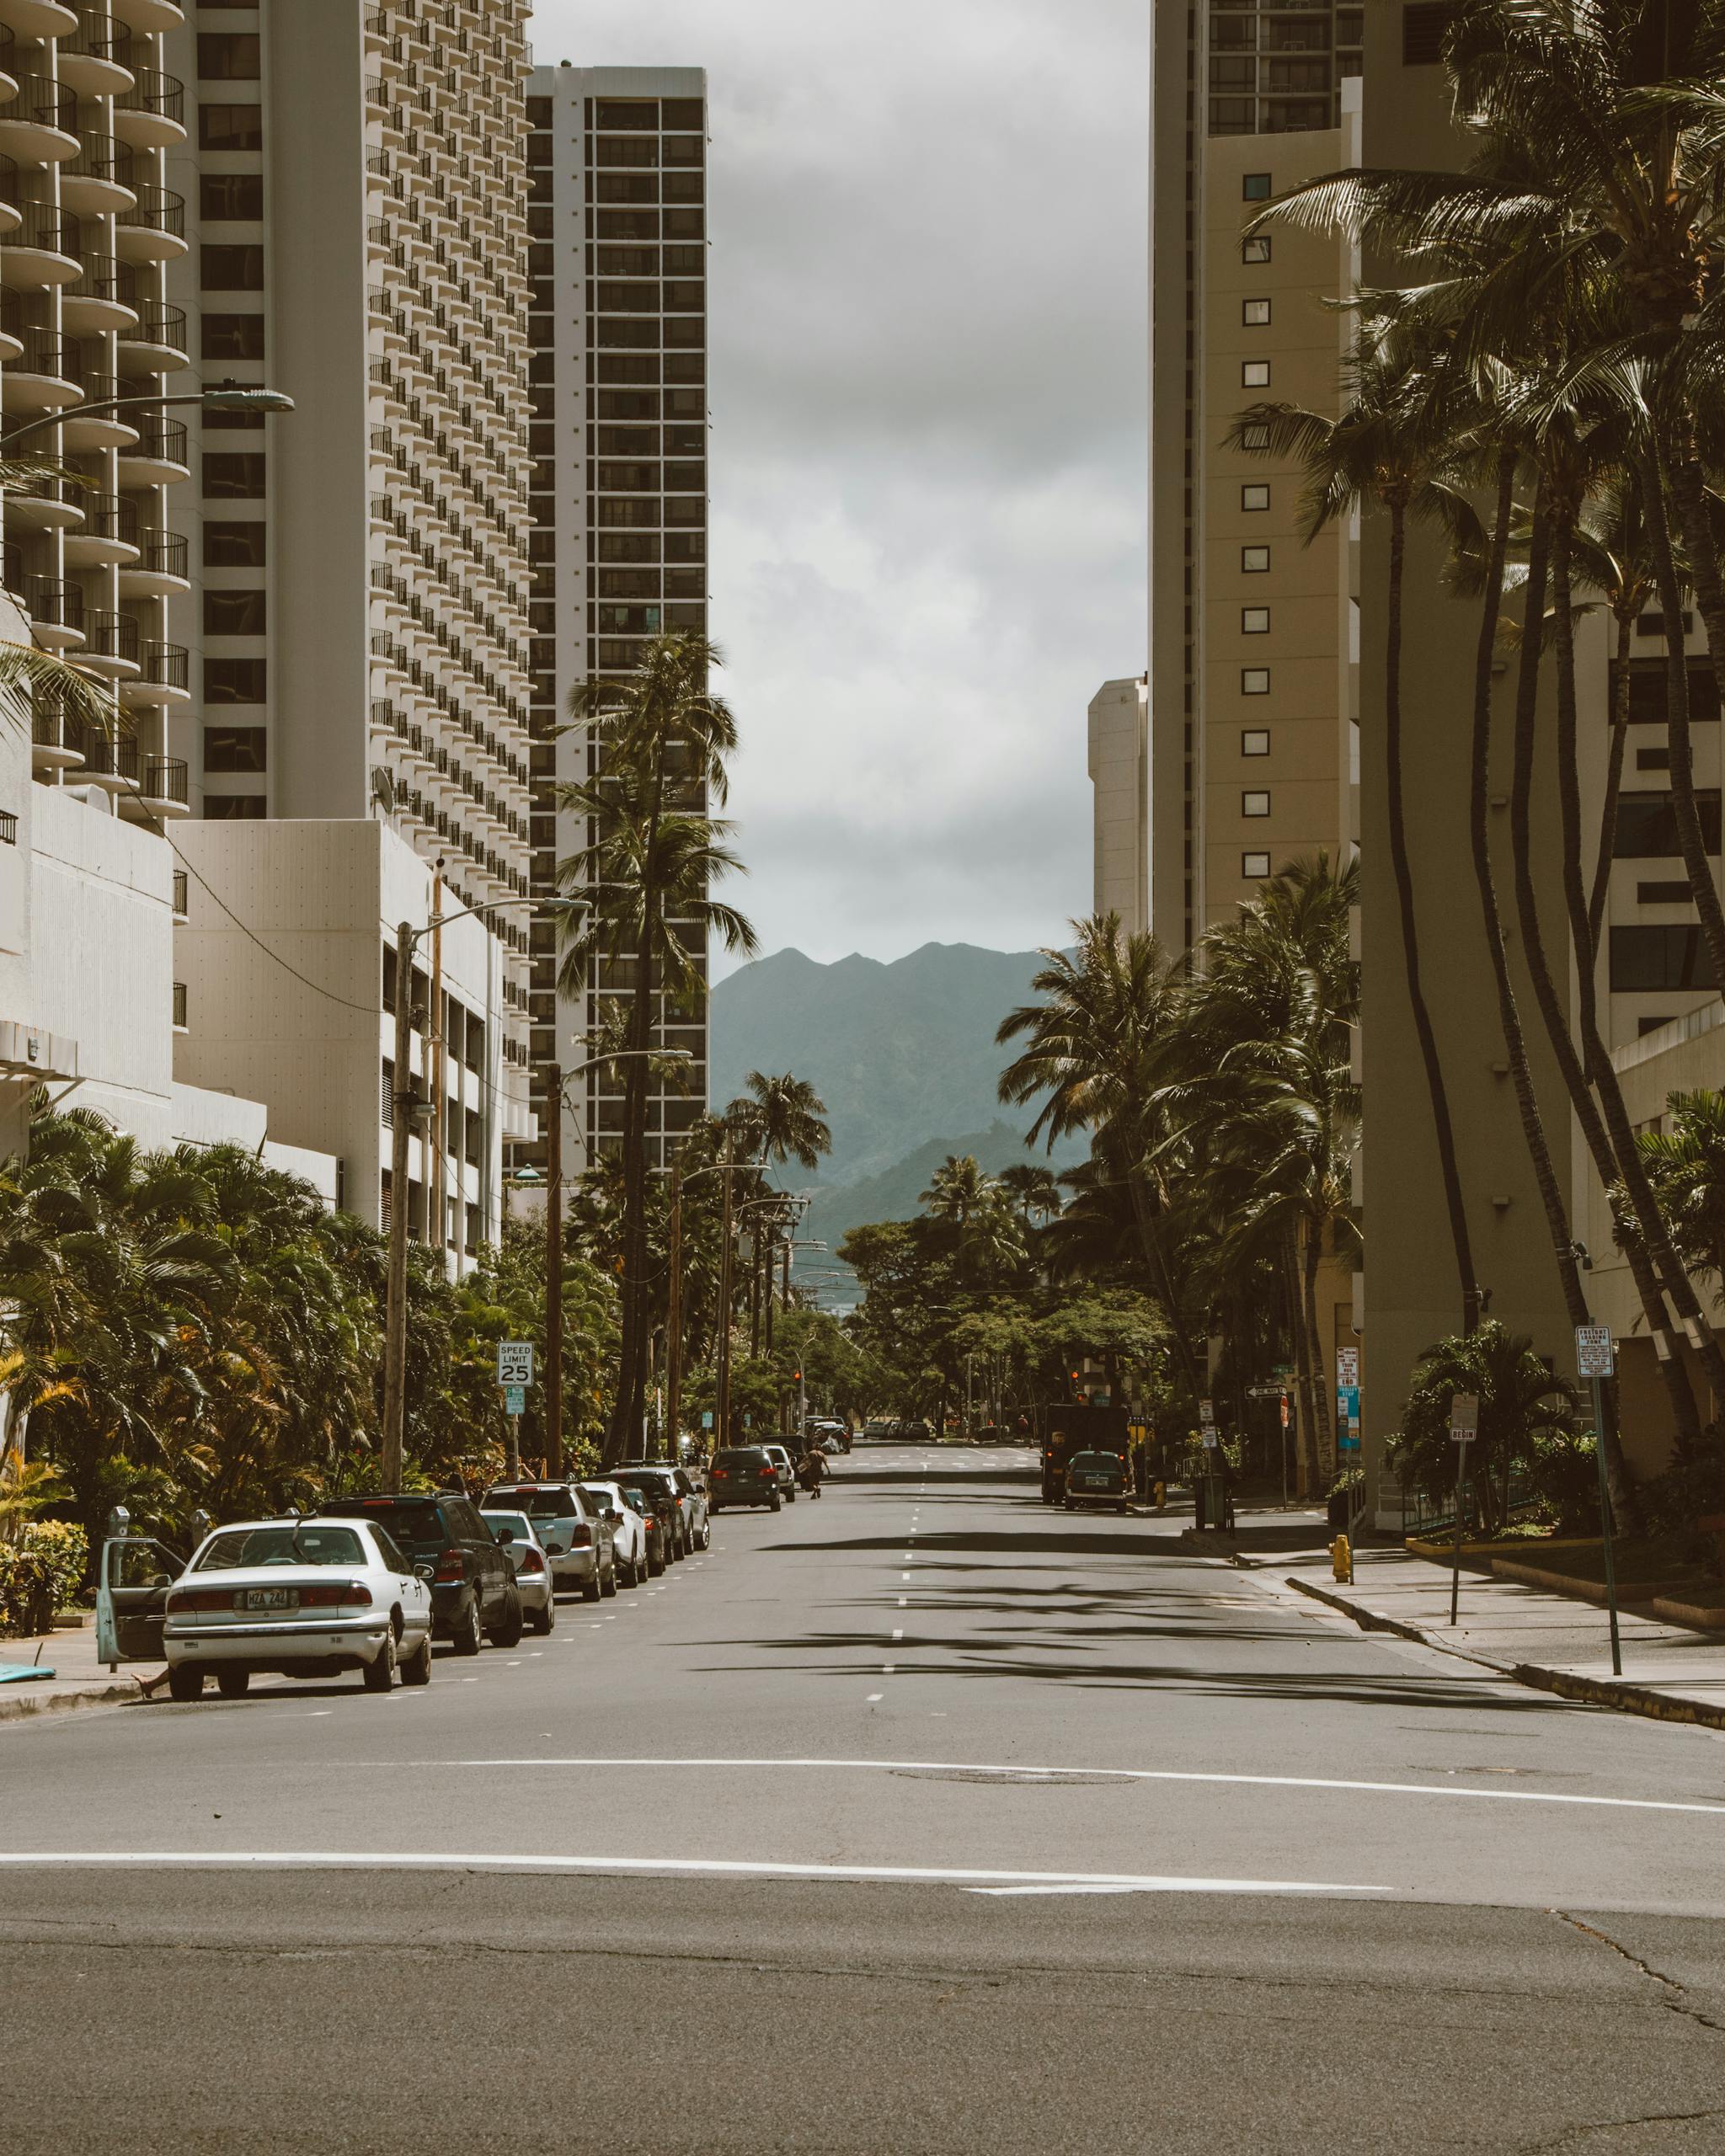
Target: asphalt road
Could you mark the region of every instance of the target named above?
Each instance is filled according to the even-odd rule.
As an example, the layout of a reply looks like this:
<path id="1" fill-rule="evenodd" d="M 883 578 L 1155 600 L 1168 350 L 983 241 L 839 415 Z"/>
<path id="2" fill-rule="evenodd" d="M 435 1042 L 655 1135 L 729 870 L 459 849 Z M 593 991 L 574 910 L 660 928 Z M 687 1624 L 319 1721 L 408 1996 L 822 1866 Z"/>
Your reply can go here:
<path id="1" fill-rule="evenodd" d="M 1725 1737 L 1562 1703 L 1336 1618 L 1275 1583 L 1180 1551 L 1178 1524 L 1046 1511 L 1007 1453 L 867 1448 L 842 1463 L 820 1502 L 720 1518 L 714 1550 L 615 1603 L 563 1604 L 553 1636 L 467 1664 L 440 1657 L 430 1688 L 377 1699 L 352 1684 L 268 1686 L 243 1701 L 92 1711 L 0 1726 L 0 2147 L 11 2150 L 556 2148 L 680 2151 L 1549 2151 L 1658 2156 L 1725 2147 Z"/>

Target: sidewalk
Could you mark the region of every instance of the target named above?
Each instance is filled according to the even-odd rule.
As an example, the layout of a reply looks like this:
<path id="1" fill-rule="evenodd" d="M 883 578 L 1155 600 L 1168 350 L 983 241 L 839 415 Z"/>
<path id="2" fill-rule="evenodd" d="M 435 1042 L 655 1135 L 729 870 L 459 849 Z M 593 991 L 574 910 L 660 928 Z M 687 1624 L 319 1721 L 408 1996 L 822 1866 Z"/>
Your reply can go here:
<path id="1" fill-rule="evenodd" d="M 0 1665 L 39 1664 L 54 1668 L 55 1678 L 0 1684 L 0 1722 L 39 1713 L 139 1700 L 138 1687 L 126 1668 L 112 1675 L 96 1658 L 96 1636 L 93 1619 L 81 1628 L 59 1630 L 35 1640 L 0 1639 Z"/>
<path id="2" fill-rule="evenodd" d="M 1626 1606 L 1620 1613 L 1622 1677 L 1612 1675 L 1607 1614 L 1603 1608 L 1462 1566 L 1458 1625 L 1450 1627 L 1450 1569 L 1395 1549 L 1355 1551 L 1352 1585 L 1338 1584 L 1327 1559 L 1274 1566 L 1275 1574 L 1297 1590 L 1348 1614 L 1367 1629 L 1386 1630 L 1484 1664 L 1524 1684 L 1568 1697 L 1649 1716 L 1725 1729 L 1725 1636 L 1667 1624 Z"/>

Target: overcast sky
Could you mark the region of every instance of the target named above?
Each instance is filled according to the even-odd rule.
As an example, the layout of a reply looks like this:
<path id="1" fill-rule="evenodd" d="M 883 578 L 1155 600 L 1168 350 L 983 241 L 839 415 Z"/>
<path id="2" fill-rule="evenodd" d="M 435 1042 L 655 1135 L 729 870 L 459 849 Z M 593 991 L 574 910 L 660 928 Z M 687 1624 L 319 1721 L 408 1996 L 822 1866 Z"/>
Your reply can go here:
<path id="1" fill-rule="evenodd" d="M 1145 665 L 1146 211 L 1148 0 L 537 0 L 533 45 L 542 62 L 704 65 L 711 89 L 713 625 L 745 740 L 731 797 L 750 880 L 733 886 L 769 953 L 791 944 L 824 961 L 856 951 L 890 959 L 932 940 L 1021 949 L 1054 941 L 1091 899 L 1085 709 L 1099 683 Z"/>

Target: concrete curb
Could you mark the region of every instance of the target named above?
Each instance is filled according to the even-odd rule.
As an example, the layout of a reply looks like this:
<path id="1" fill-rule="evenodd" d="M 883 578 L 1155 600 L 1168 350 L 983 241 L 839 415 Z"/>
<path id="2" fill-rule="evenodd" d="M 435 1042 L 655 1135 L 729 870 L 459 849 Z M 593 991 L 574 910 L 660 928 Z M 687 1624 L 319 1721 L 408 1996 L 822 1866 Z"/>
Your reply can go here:
<path id="1" fill-rule="evenodd" d="M 1297 1591 L 1351 1618 L 1362 1630 L 1386 1631 L 1506 1677 L 1517 1683 L 1580 1703 L 1596 1705 L 1659 1720 L 1725 1730 L 1725 1704 L 1671 1697 L 1655 1689 L 1622 1680 L 1586 1678 L 1531 1664 L 1510 1662 L 1458 1646 L 1429 1630 L 1363 1607 L 1312 1582 L 1288 1575 L 1286 1583 Z"/>
<path id="2" fill-rule="evenodd" d="M 71 1711 L 82 1707 L 142 1703 L 142 1696 L 135 1683 L 71 1690 L 62 1687 L 34 1694 L 21 1687 L 17 1696 L 0 1696 L 0 1722 L 21 1720 L 52 1713 Z"/>

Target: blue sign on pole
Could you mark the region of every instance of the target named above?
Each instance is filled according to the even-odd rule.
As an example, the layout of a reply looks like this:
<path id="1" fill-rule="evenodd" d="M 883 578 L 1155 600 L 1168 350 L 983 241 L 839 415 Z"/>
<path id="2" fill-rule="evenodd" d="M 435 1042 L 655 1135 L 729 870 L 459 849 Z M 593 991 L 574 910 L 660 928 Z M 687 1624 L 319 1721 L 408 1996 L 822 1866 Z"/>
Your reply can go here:
<path id="1" fill-rule="evenodd" d="M 1359 1388 L 1355 1385 L 1338 1387 L 1338 1444 L 1339 1451 L 1357 1452 L 1360 1448 L 1359 1428 Z"/>

